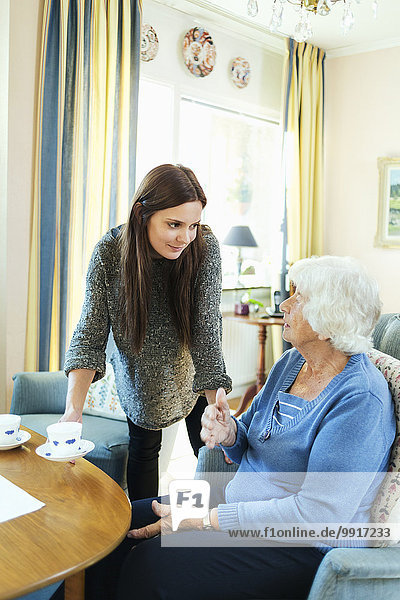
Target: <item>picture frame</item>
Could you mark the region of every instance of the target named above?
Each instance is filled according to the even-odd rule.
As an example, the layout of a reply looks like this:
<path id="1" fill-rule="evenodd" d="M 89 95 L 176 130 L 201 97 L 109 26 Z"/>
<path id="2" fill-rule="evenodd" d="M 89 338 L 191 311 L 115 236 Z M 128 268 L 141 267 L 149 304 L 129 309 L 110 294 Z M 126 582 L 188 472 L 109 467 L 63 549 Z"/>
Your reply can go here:
<path id="1" fill-rule="evenodd" d="M 375 246 L 388 247 L 400 247 L 400 158 L 393 158 L 384 157 L 378 158 L 379 184 L 378 218 L 377 231 L 375 241 Z"/>

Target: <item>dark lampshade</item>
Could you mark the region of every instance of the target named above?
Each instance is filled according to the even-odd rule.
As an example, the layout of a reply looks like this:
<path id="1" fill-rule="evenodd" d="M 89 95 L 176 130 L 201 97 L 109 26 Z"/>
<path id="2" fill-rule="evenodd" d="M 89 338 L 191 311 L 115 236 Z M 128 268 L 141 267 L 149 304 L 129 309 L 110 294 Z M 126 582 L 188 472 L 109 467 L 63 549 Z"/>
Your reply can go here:
<path id="1" fill-rule="evenodd" d="M 227 245 L 239 247 L 257 247 L 256 241 L 249 227 L 247 226 L 233 226 L 228 233 L 226 237 L 223 242 L 224 245 Z"/>

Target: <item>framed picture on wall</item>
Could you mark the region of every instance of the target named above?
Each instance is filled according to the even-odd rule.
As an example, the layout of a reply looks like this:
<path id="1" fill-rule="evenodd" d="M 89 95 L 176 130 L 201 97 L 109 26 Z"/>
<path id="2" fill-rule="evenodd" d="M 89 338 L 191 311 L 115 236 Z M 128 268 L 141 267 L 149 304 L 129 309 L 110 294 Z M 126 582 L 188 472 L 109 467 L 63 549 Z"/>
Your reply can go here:
<path id="1" fill-rule="evenodd" d="M 386 247 L 400 247 L 400 158 L 388 158 L 378 158 L 379 180 L 379 192 L 378 221 L 377 232 L 374 245 Z"/>

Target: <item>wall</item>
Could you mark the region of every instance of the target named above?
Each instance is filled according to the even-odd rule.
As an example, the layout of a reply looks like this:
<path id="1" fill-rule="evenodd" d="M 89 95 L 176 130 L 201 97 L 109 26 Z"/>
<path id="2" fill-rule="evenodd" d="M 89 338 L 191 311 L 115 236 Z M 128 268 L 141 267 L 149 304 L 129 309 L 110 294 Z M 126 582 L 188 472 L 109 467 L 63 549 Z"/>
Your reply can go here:
<path id="1" fill-rule="evenodd" d="M 8 129 L 8 74 L 9 52 L 9 0 L 0 0 L 0 79 L 1 83 L 0 90 L 0 289 L 2 292 L 0 294 L 0 412 L 6 411 L 6 389 L 7 385 L 6 368 L 6 320 L 7 310 L 5 292 L 6 288 L 7 276 L 6 262 L 7 256 L 7 173 L 8 155 L 7 151 Z"/>
<path id="2" fill-rule="evenodd" d="M 370 272 L 378 281 L 383 302 L 383 312 L 400 312 L 400 249 L 374 248 L 378 209 L 378 178 L 377 157 L 400 157 L 400 79 L 397 75 L 400 62 L 400 47 L 393 48 L 327 60 L 326 65 L 326 193 L 325 212 L 326 234 L 325 253 L 356 256 L 366 264 Z"/>
<path id="3" fill-rule="evenodd" d="M 177 93 L 184 93 L 244 112 L 249 112 L 279 120 L 280 116 L 282 67 L 284 46 L 283 41 L 281 53 L 271 52 L 260 44 L 247 37 L 222 26 L 214 20 L 212 14 L 207 18 L 198 18 L 148 0 L 144 0 L 143 15 L 143 22 L 152 25 L 157 33 L 159 41 L 159 52 L 153 61 L 141 63 L 141 75 L 162 81 L 175 84 Z M 211 74 L 203 78 L 197 78 L 192 75 L 184 64 L 182 56 L 182 44 L 185 33 L 194 26 L 204 26 L 212 36 L 216 49 L 216 64 Z M 249 61 L 252 69 L 251 82 L 247 88 L 239 89 L 231 82 L 229 70 L 232 59 L 240 55 Z"/>
<path id="4" fill-rule="evenodd" d="M 8 148 L 8 188 L 7 219 L 7 281 L 6 292 L 7 312 L 6 337 L 7 351 L 6 374 L 8 403 L 12 392 L 12 374 L 24 369 L 24 353 L 27 303 L 27 286 L 29 259 L 29 251 L 34 143 L 34 125 L 36 118 L 36 77 L 39 54 L 40 35 L 39 30 L 42 14 L 43 0 L 11 0 L 10 5 L 9 55 Z"/>

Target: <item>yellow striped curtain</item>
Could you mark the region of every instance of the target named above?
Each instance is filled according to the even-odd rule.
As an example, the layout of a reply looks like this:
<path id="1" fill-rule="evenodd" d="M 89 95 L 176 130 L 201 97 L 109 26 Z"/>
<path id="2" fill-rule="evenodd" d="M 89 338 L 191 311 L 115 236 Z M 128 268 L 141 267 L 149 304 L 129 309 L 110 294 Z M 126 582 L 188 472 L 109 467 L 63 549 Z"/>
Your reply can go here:
<path id="1" fill-rule="evenodd" d="M 299 259 L 321 254 L 323 250 L 323 133 L 324 99 L 324 67 L 325 51 L 306 43 L 297 43 L 291 38 L 287 42 L 286 69 L 287 78 L 285 111 L 285 138 L 286 204 L 288 260 L 291 264 Z"/>
<path id="2" fill-rule="evenodd" d="M 86 269 L 95 244 L 108 229 L 126 220 L 130 200 L 134 192 L 138 86 L 139 78 L 141 0 L 44 0 L 37 124 L 35 169 L 25 364 L 26 370 L 56 370 L 63 367 L 65 350 L 79 316 L 83 299 Z"/>

